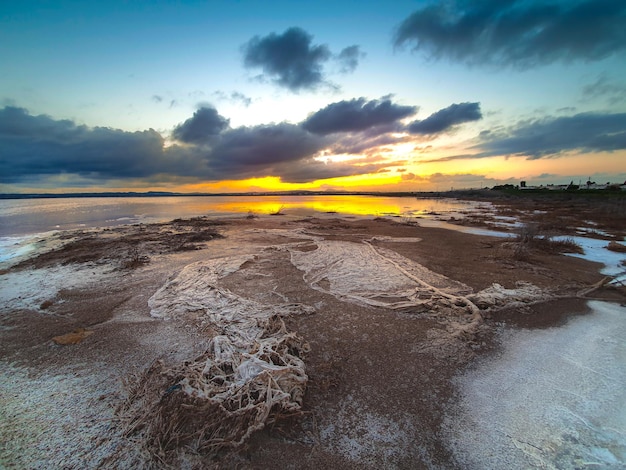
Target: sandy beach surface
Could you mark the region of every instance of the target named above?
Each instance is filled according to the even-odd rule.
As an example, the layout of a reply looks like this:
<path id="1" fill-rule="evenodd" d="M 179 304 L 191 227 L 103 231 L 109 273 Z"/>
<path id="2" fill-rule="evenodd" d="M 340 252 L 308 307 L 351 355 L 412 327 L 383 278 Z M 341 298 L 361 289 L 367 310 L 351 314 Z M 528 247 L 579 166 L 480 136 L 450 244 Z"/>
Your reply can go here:
<path id="1" fill-rule="evenodd" d="M 0 467 L 13 468 L 622 468 L 626 459 L 623 391 L 626 364 L 623 284 L 608 283 L 599 263 L 561 253 L 569 247 L 468 233 L 391 218 L 358 218 L 334 214 L 302 218 L 288 215 L 197 219 L 57 233 L 41 240 L 35 249 L 8 263 L 0 275 Z M 623 234 L 624 227 L 614 227 L 603 243 Z M 592 361 L 599 350 L 607 353 L 596 367 Z M 561 363 L 547 362 L 557 347 Z M 522 407 L 534 402 L 544 407 L 526 412 Z M 566 330 L 582 344 L 558 335 Z M 477 226 L 489 220 L 461 222 Z"/>

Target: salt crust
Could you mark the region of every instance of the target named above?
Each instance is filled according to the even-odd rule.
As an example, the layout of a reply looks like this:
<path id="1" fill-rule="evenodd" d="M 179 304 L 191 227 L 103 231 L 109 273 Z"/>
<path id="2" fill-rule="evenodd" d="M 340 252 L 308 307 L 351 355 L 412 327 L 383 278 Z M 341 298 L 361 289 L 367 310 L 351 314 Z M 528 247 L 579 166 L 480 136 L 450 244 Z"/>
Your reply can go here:
<path id="1" fill-rule="evenodd" d="M 543 330 L 504 330 L 501 336 L 502 351 L 500 355 L 483 359 L 475 367 L 456 379 L 461 399 L 449 412 L 445 426 L 445 440 L 461 468 L 527 468 L 572 469 L 586 468 L 623 469 L 626 465 L 626 308 L 605 302 L 591 301 L 592 314 L 571 319 L 565 326 Z"/>
<path id="2" fill-rule="evenodd" d="M 94 283 L 100 283 L 112 275 L 110 267 L 94 265 L 76 266 L 69 265 L 65 266 L 58 266 L 45 269 L 30 269 L 18 271 L 10 271 L 2 276 L 2 284 L 0 288 L 0 302 L 6 311 L 22 309 L 38 310 L 40 305 L 45 301 L 54 299 L 60 290 L 84 288 Z"/>
<path id="3" fill-rule="evenodd" d="M 273 412 L 288 413 L 300 410 L 307 379 L 301 354 L 306 352 L 306 344 L 294 334 L 288 332 L 280 318 L 289 315 L 315 312 L 313 307 L 297 304 L 268 305 L 242 297 L 220 285 L 220 280 L 237 271 L 255 255 L 225 257 L 190 264 L 160 288 L 149 300 L 152 317 L 183 322 L 216 333 L 206 353 L 177 367 L 168 368 L 156 364 L 140 379 L 142 386 L 135 386 L 125 410 L 129 423 L 129 432 L 140 431 L 152 453 L 160 453 L 160 458 L 167 460 L 167 450 L 161 442 L 180 444 L 173 435 L 162 436 L 164 428 L 171 434 L 172 428 L 167 422 L 188 422 L 182 415 L 190 409 L 220 417 L 219 427 L 206 424 L 198 432 L 174 427 L 179 434 L 189 434 L 200 448 L 214 450 L 226 446 L 239 446 L 254 431 L 262 428 Z M 333 295 L 342 300 L 363 305 L 393 309 L 419 309 L 454 311 L 459 318 L 449 322 L 450 328 L 460 334 L 470 334 L 480 325 L 482 318 L 476 301 L 484 308 L 501 304 L 508 297 L 524 302 L 542 296 L 541 290 L 527 284 L 513 291 L 496 285 L 489 290 L 470 296 L 472 290 L 468 286 L 440 275 L 380 244 L 402 242 L 419 242 L 419 239 L 385 237 L 357 243 L 345 241 L 325 240 L 318 235 L 299 230 L 274 230 L 260 231 L 304 241 L 269 247 L 289 251 L 293 265 L 303 272 L 304 281 L 314 289 Z M 144 386 L 151 382 L 163 389 L 156 394 Z M 347 458 L 358 458 L 364 451 L 357 448 Z M 179 399 L 162 399 L 163 395 L 175 394 Z M 162 409 L 164 402 L 170 408 Z"/>
<path id="4" fill-rule="evenodd" d="M 174 385 L 176 393 L 197 401 L 216 402 L 228 411 L 253 410 L 252 417 L 243 421 L 245 429 L 230 436 L 231 444 L 243 442 L 253 431 L 262 427 L 270 416 L 270 410 L 297 411 L 300 406 L 307 379 L 301 354 L 306 351 L 306 343 L 285 329 L 281 318 L 288 315 L 314 312 L 313 307 L 297 304 L 267 305 L 244 298 L 220 286 L 220 280 L 241 268 L 254 255 L 226 257 L 187 266 L 153 295 L 149 302 L 153 317 L 182 322 L 216 332 L 205 354 L 178 367 L 151 369 L 166 380 L 176 376 L 176 381 L 167 384 L 167 390 Z M 292 263 L 303 272 L 304 279 L 312 288 L 334 295 L 342 300 L 367 305 L 396 309 L 400 308 L 433 309 L 443 305 L 446 312 L 472 313 L 460 321 L 460 325 L 477 324 L 478 304 L 484 309 L 498 304 L 508 296 L 518 296 L 524 302 L 540 292 L 523 285 L 524 295 L 494 286 L 483 293 L 471 294 L 471 289 L 463 284 L 440 275 L 382 246 L 386 243 L 414 243 L 420 239 L 379 237 L 363 243 L 328 241 L 317 235 L 303 230 L 265 230 L 273 234 L 303 241 L 276 246 L 290 251 Z M 0 297 L 8 308 L 36 308 L 41 302 L 55 296 L 59 289 L 85 287 L 95 279 L 100 281 L 110 274 L 104 268 L 95 266 L 64 266 L 43 270 L 29 270 L 5 274 L 4 279 L 8 281 L 0 291 Z M 345 457 L 357 459 L 367 458 L 367 450 L 355 441 L 354 454 Z M 154 398 L 163 398 L 163 389 L 147 391 Z M 147 404 L 146 397 L 136 397 L 136 404 Z M 396 424 L 382 423 L 383 428 L 393 430 Z M 237 390 L 244 391 L 245 397 L 237 396 Z M 264 387 L 265 392 L 258 394 L 258 387 Z M 317 246 L 315 250 L 309 251 L 310 244 Z M 50 402 L 52 407 L 59 400 L 55 399 Z M 67 452 L 76 447 L 70 445 Z M 61 458 L 70 458 L 64 453 Z"/>
<path id="5" fill-rule="evenodd" d="M 108 395 L 111 385 L 116 383 L 114 376 L 105 365 L 91 364 L 89 368 L 99 370 L 98 374 L 79 373 L 80 377 L 73 371 L 65 369 L 38 374 L 32 374 L 22 368 L 0 363 L 0 468 L 102 468 L 110 457 L 118 451 L 124 443 L 117 437 L 114 427 L 113 412 L 109 399 L 93 399 L 102 393 Z M 124 451 L 128 457 L 133 452 L 133 448 L 128 448 Z M 118 468 L 129 468 L 121 462 Z"/>
<path id="6" fill-rule="evenodd" d="M 332 423 L 325 424 L 319 431 L 321 441 L 327 443 L 330 450 L 339 454 L 347 459 L 365 466 L 374 468 L 382 465 L 391 468 L 397 467 L 404 457 L 402 449 L 417 447 L 412 437 L 415 433 L 415 425 L 407 415 L 398 421 L 382 415 L 368 408 L 367 404 L 353 395 L 348 395 L 341 402 L 338 408 L 332 414 L 335 418 Z"/>

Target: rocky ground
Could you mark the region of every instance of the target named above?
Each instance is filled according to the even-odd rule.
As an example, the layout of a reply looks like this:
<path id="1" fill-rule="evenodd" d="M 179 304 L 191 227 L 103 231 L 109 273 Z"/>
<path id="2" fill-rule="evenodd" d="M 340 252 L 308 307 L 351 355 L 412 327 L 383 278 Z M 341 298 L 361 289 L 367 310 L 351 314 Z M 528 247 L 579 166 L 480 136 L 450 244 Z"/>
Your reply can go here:
<path id="1" fill-rule="evenodd" d="M 393 220 L 353 218 L 337 215 L 302 219 L 281 215 L 214 220 L 206 218 L 60 234 L 42 244 L 36 254 L 0 272 L 3 308 L 0 317 L 0 465 L 8 468 L 209 467 L 264 468 L 460 468 L 440 430 L 456 394 L 452 378 L 478 356 L 489 355 L 497 348 L 493 333 L 504 323 L 525 328 L 541 328 L 562 324 L 571 316 L 586 314 L 586 297 L 624 302 L 624 288 L 603 286 L 598 264 L 560 254 L 575 247 L 518 239 L 480 236 Z M 285 401 L 275 400 L 263 428 L 235 446 L 236 438 L 197 434 L 198 422 L 191 419 L 178 424 L 192 438 L 164 441 L 146 426 L 132 429 L 131 422 L 151 423 L 152 415 L 137 421 L 138 404 L 158 414 L 168 413 L 166 406 L 187 406 L 192 402 L 170 398 L 184 396 L 183 374 L 208 360 L 217 361 L 214 337 L 226 337 L 248 356 L 256 354 L 263 338 L 296 337 L 285 352 L 303 362 L 307 379 L 302 399 L 292 387 Z M 229 312 L 266 312 L 254 325 L 264 327 L 271 316 L 285 325 L 257 334 L 256 346 L 242 345 L 232 329 L 238 317 L 219 317 L 226 306 Z M 270 403 L 270 398 L 253 390 L 245 399 L 258 400 Z M 147 373 L 158 359 L 162 372 L 157 378 Z M 152 402 L 136 395 L 138 379 Z M 537 215 L 536 209 L 516 208 L 516 215 Z M 625 227 L 601 227 L 619 236 Z M 206 410 L 195 397 L 192 406 Z M 216 415 L 206 412 L 203 422 Z"/>

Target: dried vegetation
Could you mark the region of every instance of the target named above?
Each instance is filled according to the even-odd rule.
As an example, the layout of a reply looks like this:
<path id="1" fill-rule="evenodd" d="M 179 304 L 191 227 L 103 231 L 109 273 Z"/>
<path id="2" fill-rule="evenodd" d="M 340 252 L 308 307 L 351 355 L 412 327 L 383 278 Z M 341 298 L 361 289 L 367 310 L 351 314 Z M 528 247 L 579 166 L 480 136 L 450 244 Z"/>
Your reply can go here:
<path id="1" fill-rule="evenodd" d="M 541 231 L 539 225 L 531 223 L 527 223 L 522 225 L 518 230 L 516 240 L 514 243 L 513 256 L 515 260 L 525 261 L 529 259 L 533 251 L 537 251 L 545 253 L 583 253 L 582 248 L 571 238 L 560 238 L 556 239 L 546 233 Z"/>
<path id="2" fill-rule="evenodd" d="M 121 269 L 135 269 L 148 263 L 151 255 L 201 249 L 205 243 L 222 236 L 216 228 L 223 223 L 206 218 L 195 218 L 187 220 L 177 219 L 169 223 L 125 226 L 93 232 L 71 232 L 62 236 L 66 241 L 59 248 L 42 253 L 15 266 L 15 268 L 42 268 L 59 264 L 64 265 L 86 263 L 109 263 L 117 266 Z"/>
<path id="3" fill-rule="evenodd" d="M 155 362 L 151 367 L 128 382 L 128 397 L 118 411 L 118 415 L 125 429 L 126 436 L 137 440 L 150 457 L 152 463 L 175 464 L 180 449 L 186 448 L 196 455 L 215 456 L 220 450 L 238 448 L 255 432 L 282 417 L 300 413 L 307 380 L 302 357 L 308 348 L 299 336 L 287 333 L 281 317 L 273 316 L 263 325 L 263 334 L 249 351 L 238 351 L 226 336 L 214 337 L 207 352 L 198 358 L 173 367 L 168 367 L 161 361 Z"/>
<path id="4" fill-rule="evenodd" d="M 207 457 L 215 456 L 220 450 L 239 447 L 256 431 L 275 421 L 279 416 L 299 414 L 308 379 L 303 358 L 309 347 L 300 337 L 287 331 L 283 318 L 294 314 L 313 313 L 313 308 L 298 304 L 267 305 L 240 296 L 223 287 L 220 280 L 239 269 L 250 258 L 242 256 L 209 260 L 189 265 L 154 294 L 149 301 L 152 316 L 182 322 L 213 335 L 205 353 L 194 359 L 171 367 L 159 361 L 128 383 L 128 397 L 117 413 L 127 436 L 136 440 L 153 462 L 176 466 L 182 448 Z"/>

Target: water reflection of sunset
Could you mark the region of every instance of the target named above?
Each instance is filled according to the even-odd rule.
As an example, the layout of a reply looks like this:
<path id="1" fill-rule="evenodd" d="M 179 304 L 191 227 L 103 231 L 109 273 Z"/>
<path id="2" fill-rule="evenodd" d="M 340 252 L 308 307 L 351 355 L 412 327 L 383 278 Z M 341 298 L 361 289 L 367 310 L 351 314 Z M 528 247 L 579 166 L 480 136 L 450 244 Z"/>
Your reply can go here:
<path id="1" fill-rule="evenodd" d="M 337 213 L 347 215 L 369 216 L 386 215 L 418 215 L 433 211 L 445 212 L 459 209 L 458 203 L 452 200 L 418 199 L 410 197 L 390 197 L 339 195 L 320 195 L 318 196 L 266 196 L 252 197 L 248 196 L 225 198 L 221 197 L 211 198 L 213 209 L 218 212 L 250 212 L 258 214 L 271 214 L 280 211 L 286 214 L 303 215 L 310 215 L 314 213 Z"/>
<path id="2" fill-rule="evenodd" d="M 239 196 L 180 196 L 158 197 L 109 197 L 30 199 L 0 200 L 0 236 L 17 236 L 54 230 L 67 230 L 89 227 L 103 227 L 124 224 L 164 222 L 177 218 L 234 216 L 241 217 L 250 213 L 265 217 L 280 210 L 287 217 L 325 216 L 328 212 L 337 217 L 367 217 L 386 216 L 419 217 L 428 213 L 448 214 L 471 209 L 476 203 L 449 199 L 427 199 L 412 197 L 363 196 L 351 195 L 310 195 L 306 196 L 268 195 L 243 195 Z"/>

